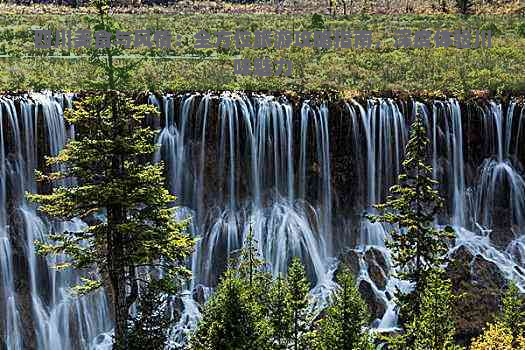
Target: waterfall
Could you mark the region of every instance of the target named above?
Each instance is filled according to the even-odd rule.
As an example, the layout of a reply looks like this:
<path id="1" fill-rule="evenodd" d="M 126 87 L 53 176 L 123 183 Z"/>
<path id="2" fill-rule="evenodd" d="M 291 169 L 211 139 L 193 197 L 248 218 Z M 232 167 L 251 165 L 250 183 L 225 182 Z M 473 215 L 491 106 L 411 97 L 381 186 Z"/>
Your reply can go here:
<path id="1" fill-rule="evenodd" d="M 198 243 L 188 265 L 193 274 L 184 291 L 172 300 L 172 312 L 180 318 L 170 335 L 170 348 L 181 347 L 201 316 L 201 303 L 209 297 L 231 258 L 236 257 L 251 231 L 256 242 L 259 255 L 266 263 L 264 268 L 274 276 L 285 274 L 290 260 L 297 256 L 304 262 L 312 287 L 313 310 L 323 309 L 337 285 L 333 281 L 338 259 L 346 254 L 354 254 L 358 270 L 356 279 L 359 286 L 366 286 L 381 309 L 371 326 L 384 330 L 397 328 L 397 312 L 393 297 L 396 289 L 408 290 L 412 286 L 393 277 L 390 253 L 385 244 L 389 237 L 387 225 L 369 222 L 363 214 L 377 214 L 374 205 L 383 202 L 400 174 L 411 121 L 417 114 L 423 118 L 429 136 L 428 159 L 433 168 L 432 174 L 445 201 L 445 207 L 435 220 L 435 226 L 452 225 L 457 233 L 448 254 L 462 247 L 496 265 L 505 277 L 525 288 L 525 149 L 525 108 L 519 99 L 483 101 L 469 104 L 453 99 L 441 99 L 427 102 L 389 98 L 363 98 L 335 103 L 319 99 L 237 92 L 196 93 L 149 95 L 147 101 L 158 108 L 162 119 L 151 122 L 159 129 L 153 161 L 164 163 L 169 191 L 177 196 L 177 218 L 193 218 L 189 230 Z M 102 291 L 86 297 L 74 297 L 68 288 L 78 282 L 82 274 L 74 271 L 57 271 L 51 266 L 62 263 L 66 257 L 44 258 L 36 254 L 33 240 L 45 240 L 49 233 L 83 230 L 86 224 L 79 220 L 63 223 L 53 222 L 39 215 L 34 205 L 25 200 L 24 193 L 46 191 L 34 179 L 34 171 L 42 166 L 44 156 L 57 155 L 75 134 L 74 127 L 64 120 L 64 109 L 73 107 L 74 95 L 43 93 L 0 97 L 0 274 L 0 331 L 5 335 L 1 349 L 110 349 L 112 326 L 106 292 Z M 73 180 L 55 182 L 52 186 L 70 186 Z"/>
<path id="2" fill-rule="evenodd" d="M 4 98 L 0 100 L 0 120 L 8 122 L 0 125 L 0 155 L 2 180 L 0 210 L 0 238 L 2 243 L 0 261 L 2 277 L 3 304 L 0 308 L 6 310 L 6 316 L 3 320 L 2 332 L 6 334 L 6 349 L 89 349 L 91 341 L 101 332 L 109 329 L 111 325 L 107 300 L 104 291 L 92 296 L 77 298 L 68 289 L 81 280 L 75 272 L 56 271 L 53 267 L 60 258 L 44 258 L 37 256 L 33 241 L 38 240 L 46 240 L 47 233 L 62 230 L 76 231 L 84 228 L 81 222 L 52 223 L 37 215 L 36 208 L 25 200 L 25 191 L 36 192 L 37 188 L 34 178 L 34 172 L 38 165 L 38 159 L 46 155 L 53 156 L 58 154 L 67 141 L 68 131 L 65 126 L 63 115 L 63 105 L 70 105 L 67 95 L 54 96 L 47 93 L 31 95 L 14 99 Z M 45 132 L 46 145 L 40 144 L 38 132 L 40 125 Z M 6 221 L 6 209 L 10 211 L 10 221 Z M 17 260 L 20 266 L 13 266 L 13 259 Z M 6 144 L 6 135 L 9 135 L 9 144 Z M 20 285 L 26 285 L 27 289 L 20 289 Z M 45 146 L 47 150 L 40 149 L 39 146 Z"/>

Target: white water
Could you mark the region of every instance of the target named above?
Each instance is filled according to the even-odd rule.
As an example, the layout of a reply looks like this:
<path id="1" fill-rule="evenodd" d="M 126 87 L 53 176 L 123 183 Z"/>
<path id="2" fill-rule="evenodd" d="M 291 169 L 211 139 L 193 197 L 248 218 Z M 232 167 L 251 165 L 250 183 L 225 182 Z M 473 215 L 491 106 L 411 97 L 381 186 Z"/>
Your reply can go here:
<path id="1" fill-rule="evenodd" d="M 335 115 L 327 104 L 307 100 L 295 104 L 283 97 L 226 93 L 220 95 L 195 93 L 182 96 L 168 95 L 148 99 L 162 111 L 163 121 L 157 140 L 160 147 L 154 160 L 166 162 L 170 191 L 178 196 L 179 215 L 193 217 L 191 231 L 199 241 L 189 264 L 194 277 L 178 300 L 183 306 L 182 315 L 171 335 L 171 347 L 181 346 L 200 318 L 200 306 L 192 295 L 199 289 L 208 298 L 229 258 L 234 256 L 252 229 L 260 256 L 267 262 L 267 269 L 275 275 L 285 273 L 291 257 L 298 256 L 306 263 L 308 275 L 316 283 L 311 292 L 314 309 L 325 306 L 337 285 L 332 280 L 342 242 L 354 241 L 358 252 L 360 272 L 356 280 L 368 282 L 387 312 L 372 324 L 382 331 L 397 327 L 396 307 L 391 298 L 396 287 L 408 289 L 410 285 L 389 277 L 383 290 L 374 284 L 363 256 L 372 247 L 383 254 L 388 266 L 392 264 L 385 244 L 388 228 L 365 220 L 362 213 L 376 213 L 372 206 L 385 200 L 389 187 L 396 183 L 409 133 L 408 125 L 417 112 L 424 117 L 430 138 L 429 159 L 433 166 L 433 175 L 441 184 L 440 189 L 447 199 L 448 212 L 437 219 L 436 224 L 452 224 L 458 234 L 450 253 L 462 246 L 496 264 L 507 278 L 517 281 L 521 289 L 525 288 L 525 277 L 519 267 L 525 267 L 525 185 L 520 151 L 525 135 L 525 109 L 514 102 L 504 105 L 494 102 L 479 106 L 476 112 L 482 130 L 465 130 L 466 121 L 458 101 L 452 99 L 425 104 L 419 102 L 403 103 L 390 99 L 370 99 L 363 103 L 351 100 Z M 45 260 L 35 254 L 33 239 L 45 239 L 46 233 L 61 230 L 80 230 L 85 226 L 79 221 L 63 224 L 46 222 L 23 197 L 24 191 L 39 191 L 32 175 L 42 155 L 56 155 L 75 131 L 63 121 L 63 106 L 71 107 L 71 96 L 52 96 L 48 93 L 16 98 L 0 97 L 0 308 L 5 316 L 1 319 L 7 349 L 24 349 L 24 332 L 34 328 L 36 349 L 109 349 L 111 345 L 111 326 L 105 293 L 81 298 L 71 297 L 68 288 L 80 277 L 73 272 L 55 271 L 49 267 L 59 261 Z M 335 155 L 347 152 L 351 160 L 348 171 L 356 175 L 350 184 L 358 189 L 355 198 L 340 198 L 339 193 L 355 189 L 337 188 Z M 481 137 L 482 159 L 474 161 L 470 158 L 467 134 L 475 132 Z M 490 240 L 493 229 L 513 232 L 508 244 L 499 248 Z M 18 266 L 13 257 L 21 241 L 24 266 Z M 19 226 L 14 232 L 9 222 L 14 211 L 20 216 Z M 16 285 L 22 277 L 30 293 L 21 294 Z M 335 133 L 346 133 L 336 142 L 331 138 Z M 30 310 L 31 325 L 23 314 L 23 310 Z M 24 237 L 13 242 L 13 232 Z"/>
<path id="2" fill-rule="evenodd" d="M 72 271 L 57 271 L 51 267 L 61 259 L 53 258 L 43 259 L 37 255 L 33 241 L 38 240 L 45 240 L 48 232 L 60 230 L 76 231 L 83 228 L 83 223 L 79 221 L 63 223 L 51 223 L 38 216 L 35 207 L 25 200 L 25 191 L 35 192 L 37 189 L 33 174 L 37 166 L 38 157 L 57 155 L 67 141 L 62 105 L 72 105 L 68 100 L 72 96 L 62 95 L 57 100 L 49 93 L 28 96 L 18 98 L 19 111 L 13 99 L 0 99 L 1 110 L 0 117 L 4 114 L 7 125 L 0 125 L 0 156 L 2 180 L 0 210 L 0 239 L 2 243 L 0 261 L 2 276 L 2 288 L 5 304 L 0 306 L 6 313 L 2 320 L 6 335 L 5 344 L 6 349 L 26 349 L 32 347 L 39 349 L 88 349 L 90 341 L 102 331 L 111 327 L 106 296 L 102 292 L 92 296 L 79 298 L 71 295 L 69 288 L 80 279 L 78 274 Z M 46 139 L 46 149 L 39 149 L 38 137 Z M 6 208 L 10 206 L 11 224 L 7 221 Z M 20 317 L 23 309 L 29 314 L 24 320 Z M 5 144 L 9 132 L 11 142 L 8 149 Z M 10 190 L 9 206 L 6 200 L 6 189 Z M 43 130 L 46 136 L 38 135 L 38 130 Z M 13 258 L 17 259 L 19 265 L 13 266 Z M 34 337 L 31 336 L 31 327 L 34 328 Z M 27 287 L 16 287 L 20 284 Z"/>

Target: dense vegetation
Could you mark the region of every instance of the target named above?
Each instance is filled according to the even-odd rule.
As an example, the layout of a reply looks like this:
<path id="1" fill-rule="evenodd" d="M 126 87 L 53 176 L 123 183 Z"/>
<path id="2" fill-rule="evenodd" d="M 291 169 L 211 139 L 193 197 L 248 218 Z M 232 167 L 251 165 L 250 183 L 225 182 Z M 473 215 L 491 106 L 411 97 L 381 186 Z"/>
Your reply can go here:
<path id="1" fill-rule="evenodd" d="M 507 90 L 525 89 L 525 26 L 522 15 L 497 16 L 491 15 L 461 16 L 455 15 L 410 15 L 382 16 L 356 15 L 335 17 L 315 15 L 273 15 L 269 14 L 251 15 L 159 15 L 155 14 L 129 15 L 114 15 L 122 30 L 169 30 L 182 36 L 180 48 L 173 43 L 171 50 L 136 48 L 126 49 L 115 60 L 135 63 L 128 85 L 122 88 L 138 90 L 230 90 L 234 89 L 259 90 L 323 90 L 327 89 L 348 90 L 360 89 L 367 90 L 447 90 L 452 91 L 478 89 Z M 92 65 L 85 49 L 35 49 L 33 28 L 82 30 L 92 27 L 93 16 L 84 14 L 54 15 L 4 15 L 0 17 L 0 90 L 46 89 L 89 89 L 93 87 L 93 80 L 104 80 L 101 71 Z M 293 30 L 373 30 L 373 42 L 381 41 L 380 49 L 324 49 L 316 48 L 262 49 L 244 48 L 194 49 L 194 36 L 201 28 L 210 33 L 221 30 Z M 397 29 L 428 30 L 434 32 L 439 29 L 455 30 L 461 28 L 492 30 L 492 49 L 422 48 L 395 48 L 393 34 Z M 291 77 L 261 77 L 234 75 L 233 59 L 241 57 L 250 59 L 267 57 L 275 61 L 282 57 L 294 61 Z"/>
<path id="2" fill-rule="evenodd" d="M 186 16 L 108 16 L 105 3 L 99 2 L 99 15 L 84 14 L 27 16 L 5 15 L 0 18 L 0 54 L 5 56 L 0 63 L 0 89 L 98 89 L 77 104 L 67 117 L 76 127 L 81 137 L 69 143 L 60 155 L 48 161 L 49 173 L 40 174 L 40 180 L 57 184 L 51 194 L 31 195 L 46 215 L 63 220 L 79 217 L 91 223 L 85 231 L 51 236 L 52 244 L 40 244 L 40 252 L 46 254 L 68 254 L 71 258 L 68 268 L 96 270 L 96 279 L 86 279 L 77 291 L 87 293 L 103 286 L 108 288 L 116 323 L 115 349 L 162 349 L 173 320 L 168 316 L 167 295 L 176 295 L 179 277 L 188 277 L 182 267 L 192 248 L 192 240 L 184 234 L 185 224 L 172 219 L 174 197 L 165 190 L 162 164 L 150 164 L 154 132 L 144 126 L 144 120 L 155 116 L 155 111 L 124 96 L 118 89 L 367 89 L 525 89 L 525 30 L 522 16 L 508 16 L 402 15 L 388 19 L 366 15 L 335 17 L 312 15 L 283 17 L 271 15 L 217 16 L 190 15 Z M 375 335 L 369 328 L 370 316 L 349 268 L 340 265 L 337 281 L 339 286 L 326 309 L 319 314 L 311 308 L 310 285 L 299 259 L 291 260 L 286 276 L 271 277 L 258 255 L 250 233 L 237 260 L 231 261 L 214 294 L 203 307 L 203 318 L 189 340 L 188 347 L 193 350 L 276 349 L 369 350 L 386 343 L 391 349 L 436 350 L 453 350 L 461 348 L 455 342 L 454 305 L 458 297 L 441 271 L 451 229 L 435 230 L 433 220 L 441 204 L 426 158 L 428 141 L 423 123 L 416 117 L 403 165 L 405 169 L 387 202 L 377 207 L 382 213 L 369 219 L 392 225 L 390 246 L 398 277 L 411 283 L 413 289 L 396 293 L 403 331 L 387 336 Z M 193 34 L 200 31 L 276 29 L 313 30 L 368 29 L 384 44 L 378 49 L 328 49 L 302 48 L 256 50 L 249 48 L 193 49 Z M 161 29 L 182 35 L 183 45 L 170 50 L 144 49 L 116 50 L 60 49 L 34 50 L 32 28 L 52 29 L 104 29 L 114 34 L 116 30 Z M 394 49 L 391 32 L 400 29 L 491 29 L 494 34 L 492 49 L 469 50 L 447 49 Z M 470 347 L 474 350 L 524 349 L 525 314 L 516 286 L 510 285 L 504 299 L 502 313 Z M 267 78 L 241 77 L 233 74 L 232 59 L 238 57 L 254 58 L 263 56 L 272 58 L 289 57 L 294 61 L 294 72 L 290 78 Z M 462 13 L 472 11 L 471 4 L 465 0 L 456 2 Z M 151 270 L 164 270 L 163 278 L 152 278 Z M 94 213 L 105 213 L 106 221 L 93 220 Z M 129 312 L 133 305 L 137 307 L 138 313 Z"/>
<path id="3" fill-rule="evenodd" d="M 390 224 L 392 240 L 388 242 L 398 277 L 411 283 L 411 289 L 397 290 L 396 297 L 400 311 L 402 332 L 386 336 L 376 335 L 367 328 L 370 321 L 366 305 L 357 289 L 351 272 L 345 265 L 341 266 L 337 278 L 340 287 L 333 297 L 331 303 L 320 316 L 309 315 L 308 286 L 303 267 L 297 259 L 292 260 L 286 277 L 273 279 L 265 273 L 256 255 L 255 246 L 250 234 L 240 259 L 224 275 L 215 294 L 204 307 L 203 318 L 190 341 L 190 350 L 246 349 L 302 349 L 368 350 L 387 343 L 388 349 L 407 350 L 462 350 L 462 346 L 456 344 L 455 303 L 462 295 L 456 295 L 442 268 L 448 240 L 453 232 L 449 227 L 438 231 L 432 223 L 442 202 L 435 188 L 436 182 L 431 178 L 432 170 L 427 161 L 427 132 L 419 115 L 412 126 L 403 166 L 406 171 L 399 176 L 399 184 L 390 189 L 392 193 L 386 203 L 376 206 L 382 211 L 381 215 L 370 216 L 371 220 Z M 525 310 L 516 285 L 510 284 L 503 300 L 503 309 L 496 322 L 488 325 L 486 331 L 472 342 L 471 350 L 522 349 L 525 344 Z"/>
<path id="4" fill-rule="evenodd" d="M 128 67 L 115 65 L 112 58 L 119 52 L 112 48 L 91 51 L 91 59 L 104 73 L 105 77 L 100 92 L 77 102 L 66 118 L 74 125 L 79 135 L 75 140 L 71 140 L 58 156 L 47 159 L 48 173 L 38 173 L 39 181 L 55 184 L 50 194 L 33 194 L 28 197 L 40 205 L 38 209 L 53 219 L 64 220 L 80 218 L 89 222 L 89 226 L 80 232 L 66 232 L 49 236 L 50 243 L 42 242 L 38 245 L 40 254 L 55 255 L 65 254 L 70 260 L 60 268 L 72 268 L 82 271 L 87 269 L 93 272 L 75 289 L 84 295 L 105 286 L 110 297 L 115 323 L 114 350 L 130 350 L 130 342 L 136 343 L 137 338 L 160 349 L 166 341 L 168 321 L 162 318 L 162 295 L 176 294 L 180 278 L 188 278 L 184 264 L 193 247 L 193 241 L 185 232 L 185 223 L 174 220 L 172 204 L 175 199 L 164 186 L 163 167 L 148 160 L 155 150 L 154 137 L 156 131 L 144 126 L 144 119 L 157 116 L 156 110 L 151 106 L 137 104 L 116 89 L 128 79 Z M 100 1 L 96 26 L 114 34 L 118 27 L 107 14 L 106 5 Z M 132 306 L 138 306 L 138 316 L 131 313 Z M 105 220 L 97 220 L 93 215 L 105 215 Z"/>

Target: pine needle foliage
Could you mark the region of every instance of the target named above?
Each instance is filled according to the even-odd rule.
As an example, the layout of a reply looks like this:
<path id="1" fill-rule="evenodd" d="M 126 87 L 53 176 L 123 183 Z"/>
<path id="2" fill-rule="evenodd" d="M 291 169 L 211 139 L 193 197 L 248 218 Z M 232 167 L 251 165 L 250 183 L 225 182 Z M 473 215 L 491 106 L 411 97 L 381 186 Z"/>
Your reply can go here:
<path id="1" fill-rule="evenodd" d="M 156 286 L 166 293 L 176 293 L 179 278 L 187 278 L 189 273 L 184 267 L 184 261 L 192 253 L 193 241 L 186 233 L 187 222 L 179 222 L 174 219 L 174 197 L 166 189 L 162 164 L 153 164 L 151 160 L 156 147 L 154 141 L 155 131 L 146 126 L 146 118 L 159 117 L 154 107 L 137 103 L 115 89 L 124 87 L 132 68 L 127 65 L 118 66 L 114 60 L 119 48 L 92 49 L 91 60 L 95 67 L 105 72 L 105 80 L 92 82 L 101 90 L 88 94 L 79 101 L 75 101 L 73 109 L 67 111 L 65 117 L 68 123 L 75 125 L 76 137 L 68 143 L 60 155 L 47 159 L 48 173 L 37 173 L 38 180 L 53 185 L 51 193 L 29 195 L 30 199 L 39 204 L 41 212 L 53 219 L 59 220 L 84 219 L 91 224 L 81 232 L 67 232 L 51 235 L 48 242 L 39 242 L 38 247 L 39 252 L 46 255 L 64 254 L 70 260 L 65 264 L 74 269 L 93 271 L 76 290 L 82 293 L 88 293 L 103 286 L 107 287 L 115 317 L 114 349 L 129 349 L 127 330 L 131 306 L 137 301 L 140 286 L 149 282 L 139 275 L 140 270 L 152 268 L 164 270 L 163 278 L 154 282 Z M 115 39 L 118 26 L 112 17 L 107 2 L 99 0 L 94 3 L 100 13 L 93 22 L 93 31 L 105 30 Z M 93 220 L 94 214 L 105 214 L 106 220 Z M 69 186 L 60 185 L 70 182 Z"/>
<path id="2" fill-rule="evenodd" d="M 276 350 L 286 350 L 292 337 L 293 323 L 293 314 L 291 309 L 286 301 L 289 289 L 287 280 L 281 276 L 278 276 L 273 282 L 269 292 L 268 309 L 268 314 L 271 332 L 271 343 L 273 344 L 272 348 Z"/>
<path id="3" fill-rule="evenodd" d="M 366 328 L 370 319 L 367 306 L 356 287 L 354 278 L 348 266 L 344 264 L 337 277 L 340 288 L 334 295 L 332 303 L 325 312 L 325 316 L 320 322 L 319 329 L 318 348 L 322 350 L 368 350 L 373 349 L 373 339 Z"/>
<path id="4" fill-rule="evenodd" d="M 411 127 L 411 134 L 406 147 L 405 158 L 402 164 L 404 172 L 399 175 L 398 184 L 391 187 L 389 195 L 385 203 L 375 206 L 383 214 L 367 216 L 373 222 L 384 222 L 392 227 L 387 245 L 391 252 L 397 276 L 402 279 L 410 282 L 414 285 L 414 289 L 411 293 L 405 294 L 399 291 L 395 294 L 400 304 L 402 320 L 406 320 L 419 313 L 424 284 L 427 276 L 446 261 L 445 257 L 449 240 L 453 238 L 453 229 L 448 226 L 444 229 L 439 229 L 434 226 L 434 219 L 438 211 L 443 205 L 443 200 L 434 188 L 437 183 L 432 177 L 432 168 L 428 165 L 427 158 L 428 139 L 425 126 L 421 117 L 417 115 Z"/>
<path id="5" fill-rule="evenodd" d="M 309 328 L 309 315 L 308 311 L 309 299 L 309 293 L 310 285 L 306 275 L 304 267 L 299 258 L 295 257 L 292 260 L 288 268 L 288 274 L 287 278 L 288 290 L 286 301 L 290 310 L 292 319 L 291 342 L 291 349 L 296 350 L 307 348 Z"/>
<path id="6" fill-rule="evenodd" d="M 420 313 L 405 325 L 405 332 L 400 336 L 394 337 L 389 344 L 389 348 L 401 350 L 407 349 L 418 350 L 459 350 L 462 348 L 455 344 L 454 337 L 456 332 L 454 316 L 454 307 L 457 297 L 453 294 L 451 282 L 444 275 L 443 271 L 434 271 L 427 275 L 421 298 Z"/>
<path id="7" fill-rule="evenodd" d="M 136 303 L 137 307 L 136 313 L 130 317 L 127 330 L 128 342 L 128 350 L 160 350 L 166 347 L 170 331 L 175 321 L 172 317 L 169 305 L 170 297 L 162 292 L 154 285 L 142 288 L 141 294 Z"/>
<path id="8" fill-rule="evenodd" d="M 525 336 L 525 306 L 522 299 L 520 297 L 520 293 L 518 288 L 515 283 L 511 282 L 508 287 L 503 297 L 502 304 L 503 308 L 501 317 L 500 318 L 500 322 L 505 325 L 512 330 L 512 335 L 516 338 L 520 336 Z"/>
<path id="9" fill-rule="evenodd" d="M 267 349 L 268 328 L 262 306 L 251 298 L 250 287 L 248 283 L 237 275 L 234 270 L 228 269 L 225 273 L 215 293 L 205 306 L 202 319 L 190 340 L 190 349 L 195 350 L 238 350 Z"/>

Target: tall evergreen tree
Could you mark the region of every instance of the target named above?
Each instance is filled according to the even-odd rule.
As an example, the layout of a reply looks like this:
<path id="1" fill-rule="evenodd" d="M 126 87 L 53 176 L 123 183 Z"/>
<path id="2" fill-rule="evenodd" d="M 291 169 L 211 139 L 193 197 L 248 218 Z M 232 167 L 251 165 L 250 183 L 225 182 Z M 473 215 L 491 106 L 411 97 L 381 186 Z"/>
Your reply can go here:
<path id="1" fill-rule="evenodd" d="M 220 282 L 216 292 L 204 307 L 203 317 L 196 330 L 190 339 L 190 348 L 194 350 L 215 350 L 270 349 L 270 329 L 267 306 L 269 302 L 269 292 L 268 287 L 271 283 L 271 276 L 261 270 L 264 262 L 258 255 L 257 246 L 251 227 L 242 248 L 237 253 L 237 259 L 233 259 L 228 263 L 236 268 L 229 267 Z"/>
<path id="2" fill-rule="evenodd" d="M 76 136 L 57 157 L 49 158 L 47 164 L 57 171 L 45 174 L 38 174 L 41 181 L 54 182 L 59 179 L 76 178 L 76 184 L 68 187 L 55 186 L 50 194 L 30 195 L 31 199 L 40 204 L 40 210 L 52 218 L 62 220 L 85 219 L 96 213 L 106 213 L 106 219 L 102 222 L 93 222 L 83 232 L 66 232 L 50 236 L 51 243 L 43 243 L 38 246 L 42 254 L 65 254 L 70 258 L 68 266 L 80 270 L 91 269 L 98 272 L 77 289 L 86 294 L 104 285 L 108 287 L 115 316 L 115 349 L 128 349 L 127 332 L 131 306 L 135 303 L 139 294 L 140 285 L 147 284 L 147 280 L 139 276 L 139 271 L 151 267 L 165 269 L 165 278 L 155 284 L 168 292 L 175 292 L 174 280 L 183 273 L 188 277 L 182 263 L 191 252 L 193 244 L 192 239 L 184 233 L 185 224 L 174 221 L 172 204 L 175 199 L 166 189 L 162 165 L 149 162 L 155 150 L 154 137 L 155 131 L 145 126 L 145 118 L 157 115 L 155 109 L 150 106 L 137 104 L 114 89 L 125 85 L 130 69 L 129 65 L 117 65 L 114 59 L 119 50 L 113 47 L 93 50 L 92 61 L 104 72 L 106 79 L 98 86 L 101 90 L 75 103 L 73 110 L 66 114 L 67 121 L 75 125 Z M 118 26 L 109 14 L 109 8 L 105 2 L 97 1 L 99 14 L 93 25 L 93 31 L 104 30 L 112 35 L 113 40 Z"/>
<path id="3" fill-rule="evenodd" d="M 293 315 L 286 301 L 288 293 L 288 281 L 280 276 L 278 276 L 273 282 L 269 292 L 268 303 L 268 314 L 271 333 L 271 340 L 273 345 L 273 349 L 278 350 L 286 350 L 290 341 L 293 327 Z"/>
<path id="4" fill-rule="evenodd" d="M 401 320 L 409 320 L 415 315 L 419 314 L 422 295 L 426 277 L 434 270 L 444 263 L 448 242 L 453 236 L 453 229 L 448 226 L 444 229 L 437 229 L 434 225 L 434 219 L 438 211 L 443 205 L 443 200 L 434 188 L 437 182 L 432 179 L 432 169 L 427 162 L 427 152 L 428 140 L 426 130 L 421 117 L 417 115 L 411 127 L 411 135 L 406 147 L 405 159 L 402 164 L 405 172 L 399 175 L 399 183 L 390 189 L 391 194 L 387 199 L 386 203 L 377 205 L 382 214 L 367 216 L 373 222 L 382 222 L 392 225 L 393 228 L 390 233 L 391 239 L 386 243 L 392 254 L 393 262 L 397 269 L 397 276 L 414 284 L 414 290 L 407 294 L 397 291 L 396 296 L 401 307 Z"/>
<path id="5" fill-rule="evenodd" d="M 292 318 L 291 341 L 291 345 L 294 350 L 305 349 L 307 348 L 307 341 L 309 317 L 308 309 L 309 303 L 309 281 L 307 280 L 304 267 L 298 258 L 293 258 L 288 270 L 287 285 L 288 283 L 288 291 L 286 299 Z"/>
<path id="6" fill-rule="evenodd" d="M 390 348 L 402 350 L 406 349 L 419 350 L 458 350 L 461 348 L 455 345 L 454 338 L 455 334 L 454 307 L 456 296 L 453 294 L 451 282 L 445 277 L 441 271 L 434 271 L 427 275 L 421 298 L 420 313 L 416 315 L 411 321 L 406 324 L 404 334 L 395 338 L 389 345 Z"/>
<path id="7" fill-rule="evenodd" d="M 241 350 L 264 349 L 268 347 L 267 337 L 268 329 L 263 307 L 251 298 L 250 285 L 236 274 L 232 269 L 228 269 L 220 283 L 217 290 L 204 307 L 203 317 L 190 339 L 190 349 L 195 350 Z"/>
<path id="8" fill-rule="evenodd" d="M 241 277 L 246 279 L 251 286 L 254 282 L 254 280 L 257 276 L 260 271 L 261 267 L 264 266 L 264 262 L 259 256 L 257 245 L 257 241 L 254 239 L 252 226 L 250 225 L 248 233 L 245 241 L 242 248 L 240 250 L 238 264 L 238 269 L 241 275 Z"/>
<path id="9" fill-rule="evenodd" d="M 319 338 L 319 343 L 318 348 L 325 350 L 367 350 L 373 348 L 373 342 L 368 332 L 365 328 L 368 324 L 370 317 L 367 306 L 356 287 L 351 271 L 345 264 L 337 275 L 337 281 L 341 288 L 336 292 L 333 298 L 332 305 L 327 308 L 325 317 L 320 321 Z"/>
<path id="10" fill-rule="evenodd" d="M 170 330 L 176 321 L 172 318 L 169 306 L 169 296 L 161 292 L 161 289 L 156 287 L 154 284 L 143 288 L 136 303 L 137 309 L 135 314 L 131 316 L 127 331 L 128 337 L 128 350 L 159 350 L 165 348 L 168 340 Z"/>

